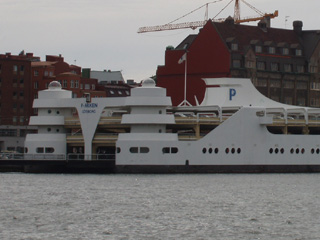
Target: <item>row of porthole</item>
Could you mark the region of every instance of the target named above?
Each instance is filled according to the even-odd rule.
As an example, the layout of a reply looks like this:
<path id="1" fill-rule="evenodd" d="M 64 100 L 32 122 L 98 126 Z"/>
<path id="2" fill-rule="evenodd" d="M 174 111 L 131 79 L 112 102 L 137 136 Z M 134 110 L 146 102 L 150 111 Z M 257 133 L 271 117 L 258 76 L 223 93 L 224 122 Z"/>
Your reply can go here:
<path id="1" fill-rule="evenodd" d="M 51 114 L 52 112 L 52 110 L 50 108 L 48 111 L 48 114 Z M 58 114 L 59 116 L 60 112 L 59 109 L 58 111 L 57 109 L 56 114 Z"/>
<path id="2" fill-rule="evenodd" d="M 203 148 L 202 151 L 204 154 L 207 153 L 212 154 L 214 152 L 216 154 L 220 153 L 219 152 L 219 148 L 210 148 L 206 149 L 208 148 Z M 228 153 L 235 154 L 235 153 L 240 154 L 241 152 L 241 148 L 226 148 L 225 151 L 226 154 L 230 154 Z"/>
<path id="3" fill-rule="evenodd" d="M 295 154 L 301 154 L 299 153 L 303 154 L 305 153 L 305 149 L 303 148 L 299 149 L 301 148 L 295 148 L 297 149 L 291 148 L 290 151 L 291 154 L 297 153 Z M 270 154 L 276 153 L 275 154 L 281 153 L 282 154 L 284 153 L 284 149 L 282 148 L 278 149 L 280 148 L 270 148 L 269 151 Z M 320 154 L 320 149 L 318 148 L 316 149 L 312 148 L 311 150 L 311 154 Z"/>

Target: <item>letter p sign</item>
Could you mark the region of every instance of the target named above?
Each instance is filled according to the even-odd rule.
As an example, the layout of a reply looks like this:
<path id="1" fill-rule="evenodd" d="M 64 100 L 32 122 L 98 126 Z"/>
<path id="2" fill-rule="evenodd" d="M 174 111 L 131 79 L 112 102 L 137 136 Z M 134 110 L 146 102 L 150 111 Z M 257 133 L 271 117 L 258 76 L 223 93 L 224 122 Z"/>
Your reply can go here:
<path id="1" fill-rule="evenodd" d="M 232 101 L 232 99 L 236 94 L 236 90 L 232 88 L 230 88 L 229 91 L 229 100 Z"/>

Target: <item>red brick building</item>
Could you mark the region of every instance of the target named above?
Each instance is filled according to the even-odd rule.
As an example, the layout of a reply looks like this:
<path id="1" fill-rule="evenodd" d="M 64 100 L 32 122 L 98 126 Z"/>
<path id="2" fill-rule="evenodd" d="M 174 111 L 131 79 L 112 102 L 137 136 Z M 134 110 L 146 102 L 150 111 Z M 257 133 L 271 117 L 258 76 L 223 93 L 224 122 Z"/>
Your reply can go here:
<path id="1" fill-rule="evenodd" d="M 283 103 L 319 107 L 320 103 L 319 57 L 320 49 L 320 36 L 317 31 L 302 31 L 302 22 L 296 21 L 292 30 L 269 28 L 263 20 L 256 26 L 234 24 L 233 19 L 229 18 L 224 22 L 220 23 L 210 21 L 195 35 L 191 35 L 186 38 L 174 49 L 168 48 L 165 53 L 165 66 L 158 66 L 157 74 L 157 85 L 167 88 L 167 94 L 172 97 L 173 104 L 177 105 L 183 101 L 184 93 L 184 83 L 185 63 L 178 64 L 179 59 L 187 52 L 187 100 L 192 104 L 196 104 L 196 99 L 201 103 L 204 96 L 204 82 L 200 79 L 205 78 L 230 77 L 250 78 L 259 91 L 268 97 Z"/>

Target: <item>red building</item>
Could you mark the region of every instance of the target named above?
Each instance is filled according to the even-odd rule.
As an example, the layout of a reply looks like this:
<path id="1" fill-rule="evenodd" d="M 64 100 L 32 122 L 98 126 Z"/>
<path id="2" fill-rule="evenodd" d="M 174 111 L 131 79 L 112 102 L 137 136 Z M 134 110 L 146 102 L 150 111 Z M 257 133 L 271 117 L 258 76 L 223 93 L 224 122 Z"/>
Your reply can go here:
<path id="1" fill-rule="evenodd" d="M 158 66 L 157 75 L 157 85 L 166 88 L 168 96 L 172 97 L 173 104 L 177 105 L 184 100 L 184 86 L 185 66 L 187 66 L 187 101 L 194 105 L 203 100 L 205 87 L 202 78 L 232 77 L 250 78 L 259 91 L 270 98 L 283 103 L 299 105 L 320 106 L 320 80 L 318 66 L 320 47 L 320 37 L 317 31 L 302 31 L 302 22 L 296 21 L 292 30 L 269 28 L 266 22 L 262 21 L 256 26 L 251 26 L 235 24 L 232 18 L 228 18 L 225 22 L 219 23 L 210 21 L 195 35 L 190 35 L 174 49 L 168 48 L 165 53 L 165 66 Z M 179 60 L 186 53 L 188 59 L 179 65 Z"/>

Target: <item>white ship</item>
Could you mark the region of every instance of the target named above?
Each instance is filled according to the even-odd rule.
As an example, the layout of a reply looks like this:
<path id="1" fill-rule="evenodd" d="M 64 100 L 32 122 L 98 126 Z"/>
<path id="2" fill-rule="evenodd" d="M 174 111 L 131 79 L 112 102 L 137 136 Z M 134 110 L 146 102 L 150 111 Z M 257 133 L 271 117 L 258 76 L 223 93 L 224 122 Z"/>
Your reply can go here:
<path id="1" fill-rule="evenodd" d="M 271 100 L 259 93 L 248 79 L 216 78 L 218 79 L 203 79 L 207 85 L 204 100 L 197 106 L 172 107 L 170 98 L 166 96 L 166 89 L 157 87 L 152 79 L 143 80 L 142 86 L 132 89 L 130 97 L 116 98 L 71 98 L 71 91 L 63 90 L 58 82 L 52 82 L 47 90 L 39 92 L 39 98 L 34 101 L 33 107 L 38 109 L 38 116 L 30 118 L 30 125 L 38 126 L 38 134 L 27 134 L 25 144 L 26 150 L 25 159 L 31 159 L 59 161 L 83 161 L 87 163 L 99 161 L 113 161 L 115 172 L 161 173 L 178 172 L 206 173 L 211 172 L 320 172 L 320 109 L 286 105 Z"/>

